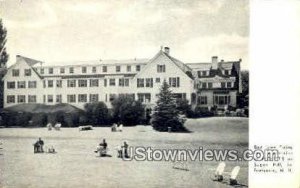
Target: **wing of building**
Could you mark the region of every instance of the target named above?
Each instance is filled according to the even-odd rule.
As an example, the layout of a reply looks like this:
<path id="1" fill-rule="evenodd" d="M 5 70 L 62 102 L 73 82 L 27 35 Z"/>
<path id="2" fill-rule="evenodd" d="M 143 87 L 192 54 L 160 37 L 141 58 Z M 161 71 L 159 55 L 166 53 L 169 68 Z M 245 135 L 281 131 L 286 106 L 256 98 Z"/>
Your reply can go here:
<path id="1" fill-rule="evenodd" d="M 3 79 L 4 83 L 4 107 L 7 107 L 22 103 L 39 103 L 46 104 L 69 103 L 82 109 L 85 103 L 101 101 L 105 102 L 109 108 L 110 102 L 120 95 L 126 95 L 131 97 L 144 103 L 147 107 L 152 108 L 155 104 L 160 86 L 165 79 L 168 82 L 176 98 L 187 99 L 193 106 L 214 107 L 223 108 L 227 106 L 237 106 L 237 96 L 241 90 L 240 67 L 241 60 L 231 62 L 219 61 L 216 56 L 212 57 L 212 61 L 208 63 L 190 63 L 186 64 L 175 58 L 170 55 L 170 49 L 166 46 L 163 51 L 162 49 L 151 59 L 111 60 L 99 60 L 95 61 L 48 64 L 44 62 L 21 56 L 17 56 L 15 64 L 8 68 L 7 72 Z"/>

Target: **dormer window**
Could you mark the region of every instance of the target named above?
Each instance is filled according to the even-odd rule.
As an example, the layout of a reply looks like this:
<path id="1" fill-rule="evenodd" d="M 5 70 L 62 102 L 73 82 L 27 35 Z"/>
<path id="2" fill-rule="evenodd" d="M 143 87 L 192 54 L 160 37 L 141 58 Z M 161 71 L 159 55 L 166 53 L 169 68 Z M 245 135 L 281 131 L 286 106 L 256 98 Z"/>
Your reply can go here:
<path id="1" fill-rule="evenodd" d="M 227 75 L 229 75 L 229 70 L 225 70 L 224 74 Z"/>
<path id="2" fill-rule="evenodd" d="M 139 72 L 141 68 L 140 65 L 136 65 L 136 71 Z"/>
<path id="3" fill-rule="evenodd" d="M 205 76 L 207 76 L 207 72 L 206 71 L 202 71 L 202 75 Z"/>
<path id="4" fill-rule="evenodd" d="M 82 73 L 86 73 L 87 71 L 87 67 L 82 67 Z"/>
<path id="5" fill-rule="evenodd" d="M 231 88 L 232 87 L 232 83 L 231 82 L 227 82 L 227 88 Z"/>
<path id="6" fill-rule="evenodd" d="M 116 66 L 116 72 L 120 72 L 121 71 L 121 67 L 120 66 Z"/>
<path id="7" fill-rule="evenodd" d="M 70 67 L 69 69 L 69 73 L 72 73 L 70 74 L 74 73 L 74 67 Z"/>
<path id="8" fill-rule="evenodd" d="M 129 64 L 127 67 L 127 72 L 131 72 L 131 66 Z"/>
<path id="9" fill-rule="evenodd" d="M 107 66 L 103 66 L 102 68 L 102 72 L 107 72 Z"/>
<path id="10" fill-rule="evenodd" d="M 65 73 L 65 69 L 64 68 L 60 68 L 60 73 L 63 74 Z"/>
<path id="11" fill-rule="evenodd" d="M 40 71 L 41 74 L 44 74 L 44 68 L 41 68 Z"/>
<path id="12" fill-rule="evenodd" d="M 96 73 L 96 67 L 92 67 L 92 73 Z"/>
<path id="13" fill-rule="evenodd" d="M 53 68 L 49 68 L 48 71 L 49 74 L 53 74 Z"/>
<path id="14" fill-rule="evenodd" d="M 202 88 L 207 88 L 207 83 L 205 82 L 202 83 Z"/>

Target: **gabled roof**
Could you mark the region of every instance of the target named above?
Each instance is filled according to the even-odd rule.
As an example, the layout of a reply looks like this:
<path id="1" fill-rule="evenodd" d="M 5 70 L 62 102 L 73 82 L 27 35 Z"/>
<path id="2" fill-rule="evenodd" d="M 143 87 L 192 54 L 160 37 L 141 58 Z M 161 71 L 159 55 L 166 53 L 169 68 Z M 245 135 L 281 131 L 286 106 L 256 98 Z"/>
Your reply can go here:
<path id="1" fill-rule="evenodd" d="M 182 70 L 183 70 L 184 73 L 186 73 L 186 71 L 192 71 L 192 69 L 185 64 L 179 60 L 175 58 L 164 52 L 163 53 L 172 61 Z"/>
<path id="2" fill-rule="evenodd" d="M 18 55 L 17 58 L 21 58 L 24 59 L 27 64 L 32 67 L 33 66 L 36 64 L 40 64 L 44 62 L 37 60 L 22 56 Z"/>

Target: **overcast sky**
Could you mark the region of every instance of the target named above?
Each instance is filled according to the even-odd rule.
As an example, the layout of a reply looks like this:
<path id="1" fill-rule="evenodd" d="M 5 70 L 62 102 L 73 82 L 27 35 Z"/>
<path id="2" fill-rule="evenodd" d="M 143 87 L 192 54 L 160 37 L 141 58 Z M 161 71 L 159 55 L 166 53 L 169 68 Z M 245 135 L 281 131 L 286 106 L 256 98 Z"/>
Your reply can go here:
<path id="1" fill-rule="evenodd" d="M 117 0 L 113 1 L 89 0 L 78 0 L 74 1 L 60 0 L 0 0 L 0 14 L 8 33 L 7 49 L 10 56 L 9 66 L 14 63 L 16 54 L 48 62 L 55 61 L 75 61 L 105 59 L 118 59 L 151 58 L 157 53 L 161 46 L 169 46 L 171 55 L 187 63 L 194 62 L 209 62 L 212 56 L 217 55 L 220 59 L 229 60 L 243 59 L 242 68 L 248 69 L 249 10 L 248 1 L 244 0 L 159 0 Z"/>

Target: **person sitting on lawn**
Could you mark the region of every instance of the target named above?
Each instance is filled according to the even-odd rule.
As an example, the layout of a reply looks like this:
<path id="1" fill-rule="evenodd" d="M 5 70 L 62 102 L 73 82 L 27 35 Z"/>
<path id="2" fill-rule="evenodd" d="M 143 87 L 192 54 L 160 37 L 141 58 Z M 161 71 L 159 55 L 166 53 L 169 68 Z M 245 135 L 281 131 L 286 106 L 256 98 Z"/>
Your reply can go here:
<path id="1" fill-rule="evenodd" d="M 129 146 L 126 141 L 124 141 L 124 145 L 122 146 L 120 147 L 122 148 L 118 148 L 118 157 L 123 158 L 129 158 L 128 152 L 128 148 Z"/>
<path id="2" fill-rule="evenodd" d="M 98 144 L 100 145 L 98 146 L 96 151 L 95 152 L 95 153 L 99 152 L 100 156 L 106 156 L 107 152 L 107 147 L 108 145 L 105 139 L 103 139 L 102 143 Z"/>
<path id="3" fill-rule="evenodd" d="M 37 153 L 44 152 L 43 149 L 44 142 L 40 137 L 39 139 L 34 145 L 34 153 Z"/>

